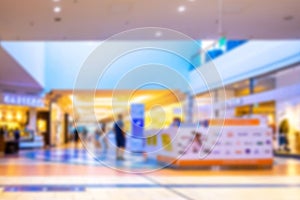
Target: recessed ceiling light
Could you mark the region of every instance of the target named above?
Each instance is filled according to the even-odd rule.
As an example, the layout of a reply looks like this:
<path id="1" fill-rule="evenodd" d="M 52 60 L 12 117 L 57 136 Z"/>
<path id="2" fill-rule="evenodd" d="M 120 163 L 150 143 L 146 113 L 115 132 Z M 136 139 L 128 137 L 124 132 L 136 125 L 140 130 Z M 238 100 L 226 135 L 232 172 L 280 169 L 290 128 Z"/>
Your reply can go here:
<path id="1" fill-rule="evenodd" d="M 162 36 L 162 32 L 160 31 L 156 31 L 155 33 L 155 37 L 161 37 Z"/>
<path id="2" fill-rule="evenodd" d="M 61 18 L 59 17 L 55 17 L 54 20 L 56 22 L 60 22 L 61 20 Z"/>
<path id="3" fill-rule="evenodd" d="M 53 0 L 53 2 L 59 2 L 61 0 Z"/>
<path id="4" fill-rule="evenodd" d="M 61 7 L 57 6 L 56 7 L 55 6 L 53 10 L 56 14 L 57 13 L 61 12 Z"/>
<path id="5" fill-rule="evenodd" d="M 292 15 L 288 15 L 283 18 L 283 19 L 287 21 L 293 20 L 294 17 Z"/>
<path id="6" fill-rule="evenodd" d="M 186 7 L 184 6 L 179 6 L 177 10 L 179 10 L 177 11 L 181 13 L 186 11 Z"/>

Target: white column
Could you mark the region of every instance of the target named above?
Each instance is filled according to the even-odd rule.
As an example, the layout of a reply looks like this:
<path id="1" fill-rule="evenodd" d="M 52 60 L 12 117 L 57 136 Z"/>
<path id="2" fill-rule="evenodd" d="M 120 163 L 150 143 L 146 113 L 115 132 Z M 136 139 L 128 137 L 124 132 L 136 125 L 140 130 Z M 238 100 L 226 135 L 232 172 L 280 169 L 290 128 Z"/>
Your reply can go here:
<path id="1" fill-rule="evenodd" d="M 29 130 L 33 130 L 34 132 L 35 135 L 36 133 L 37 129 L 36 131 L 37 117 L 37 113 L 36 108 L 30 108 L 29 111 L 29 122 L 27 127 Z"/>
<path id="2" fill-rule="evenodd" d="M 194 109 L 194 96 L 192 94 L 188 93 L 186 96 L 186 122 L 189 123 L 193 123 L 193 112 L 196 112 L 192 109 Z"/>

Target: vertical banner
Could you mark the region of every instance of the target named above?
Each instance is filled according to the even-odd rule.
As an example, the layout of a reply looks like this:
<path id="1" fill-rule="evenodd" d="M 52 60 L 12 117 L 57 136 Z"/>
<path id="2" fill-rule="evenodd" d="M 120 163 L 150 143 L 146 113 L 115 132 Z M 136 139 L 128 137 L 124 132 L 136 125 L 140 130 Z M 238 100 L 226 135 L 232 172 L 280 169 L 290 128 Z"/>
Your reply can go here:
<path id="1" fill-rule="evenodd" d="M 144 150 L 144 118 L 145 108 L 144 104 L 131 104 L 130 112 L 131 116 L 131 132 L 130 147 L 131 151 L 136 152 L 143 152 Z"/>

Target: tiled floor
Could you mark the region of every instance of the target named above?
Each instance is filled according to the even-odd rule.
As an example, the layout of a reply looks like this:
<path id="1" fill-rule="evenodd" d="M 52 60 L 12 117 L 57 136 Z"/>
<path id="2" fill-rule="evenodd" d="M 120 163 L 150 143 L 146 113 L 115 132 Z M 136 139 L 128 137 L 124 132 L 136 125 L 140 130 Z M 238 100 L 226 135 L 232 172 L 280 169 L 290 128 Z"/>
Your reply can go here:
<path id="1" fill-rule="evenodd" d="M 85 155 L 80 162 L 72 162 L 72 156 L 65 156 L 60 160 L 59 156 L 69 151 L 68 151 L 60 150 L 53 150 L 50 152 L 41 151 L 29 152 L 22 152 L 18 157 L 12 157 L 0 158 L 0 199 L 7 200 L 13 199 L 18 200 L 35 199 L 39 200 L 58 199 L 68 200 L 69 199 L 78 199 L 82 200 L 89 199 L 116 199 L 120 200 L 125 199 L 135 200 L 146 199 L 152 200 L 157 199 L 183 200 L 218 199 L 229 200 L 241 199 L 245 200 L 249 199 L 292 200 L 300 200 L 300 162 L 296 160 L 286 159 L 276 159 L 273 169 L 256 169 L 242 170 L 232 169 L 224 170 L 214 169 L 190 170 L 164 169 L 149 173 L 143 173 L 129 174 L 114 170 L 110 168 L 90 162 L 84 163 Z M 154 164 L 142 166 L 139 160 L 133 160 L 132 163 L 137 162 L 139 167 L 147 167 L 152 168 Z M 134 168 L 136 166 L 128 165 Z"/>

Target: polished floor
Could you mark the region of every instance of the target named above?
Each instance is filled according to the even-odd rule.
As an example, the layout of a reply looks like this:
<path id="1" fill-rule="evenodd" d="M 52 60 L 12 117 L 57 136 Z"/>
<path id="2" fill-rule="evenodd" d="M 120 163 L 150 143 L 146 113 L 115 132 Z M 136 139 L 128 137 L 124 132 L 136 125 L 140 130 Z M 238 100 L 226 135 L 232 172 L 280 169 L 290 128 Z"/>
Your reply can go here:
<path id="1" fill-rule="evenodd" d="M 292 159 L 288 159 L 276 158 L 273 169 L 223 169 L 215 168 L 209 169 L 183 170 L 166 168 L 146 173 L 139 173 L 138 168 L 154 169 L 158 163 L 151 161 L 143 161 L 133 157 L 129 158 L 123 163 L 110 161 L 110 164 L 120 169 L 134 169 L 138 173 L 128 173 L 105 166 L 96 162 L 82 149 L 65 148 L 67 149 L 36 150 L 34 151 L 23 151 L 17 156 L 12 156 L 0 158 L 0 199 L 18 199 L 22 200 L 31 199 L 43 200 L 54 199 L 62 199 L 66 200 L 71 199 L 114 199 L 123 200 L 128 199 L 132 200 L 137 199 L 160 199 L 180 200 L 191 199 L 195 200 L 206 199 L 228 199 L 232 200 L 239 199 L 249 199 L 300 200 L 300 161 Z M 111 160 L 113 155 L 108 154 L 106 159 Z"/>

